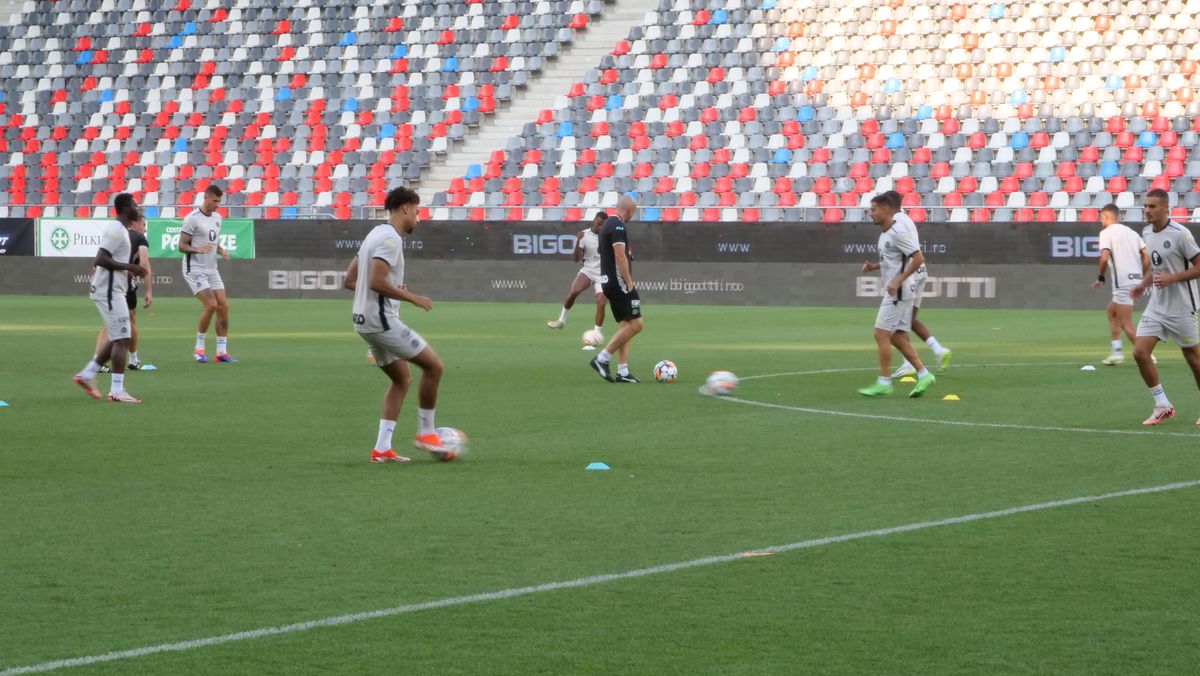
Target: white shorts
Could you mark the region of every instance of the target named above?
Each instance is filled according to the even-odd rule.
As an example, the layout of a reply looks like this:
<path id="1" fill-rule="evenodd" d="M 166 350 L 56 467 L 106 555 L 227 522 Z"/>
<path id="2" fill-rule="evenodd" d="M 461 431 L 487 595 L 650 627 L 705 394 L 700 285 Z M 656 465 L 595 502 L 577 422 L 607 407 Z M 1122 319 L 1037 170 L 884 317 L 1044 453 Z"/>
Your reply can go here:
<path id="1" fill-rule="evenodd" d="M 399 359 L 410 360 L 416 356 L 429 345 L 419 334 L 402 323 L 397 321 L 398 325 L 384 332 L 364 333 L 359 334 L 368 344 L 378 366 L 385 366 Z"/>
<path id="2" fill-rule="evenodd" d="M 1137 337 L 1155 337 L 1164 342 L 1170 338 L 1181 348 L 1186 348 L 1200 345 L 1200 331 L 1197 324 L 1197 318 L 1194 312 L 1169 317 L 1165 317 L 1149 312 L 1144 312 L 1139 321 L 1136 333 Z"/>
<path id="3" fill-rule="evenodd" d="M 603 295 L 602 285 L 598 280 L 598 278 L 593 276 L 584 269 L 582 269 L 577 273 L 577 277 L 585 277 L 591 284 L 595 295 Z"/>
<path id="4" fill-rule="evenodd" d="M 914 283 L 913 300 L 913 305 L 914 309 L 921 309 L 923 291 L 927 277 L 921 277 L 916 279 Z"/>
<path id="5" fill-rule="evenodd" d="M 219 272 L 215 271 L 211 271 L 193 270 L 184 274 L 184 278 L 188 285 L 193 295 L 198 295 L 201 291 L 208 290 L 214 291 L 221 290 L 225 288 Z"/>
<path id="6" fill-rule="evenodd" d="M 104 326 L 108 333 L 110 340 L 128 339 L 132 337 L 130 318 L 130 313 L 124 294 L 116 296 L 112 302 L 93 299 L 99 311 Z"/>
<path id="7" fill-rule="evenodd" d="M 1122 305 L 1133 306 L 1134 302 L 1130 295 L 1131 291 L 1131 287 L 1127 287 L 1123 288 L 1113 288 L 1112 293 L 1112 303 Z"/>
<path id="8" fill-rule="evenodd" d="M 911 330 L 914 305 L 914 299 L 910 297 L 904 300 L 896 301 L 885 298 L 881 304 L 875 323 L 875 328 L 893 333 Z"/>

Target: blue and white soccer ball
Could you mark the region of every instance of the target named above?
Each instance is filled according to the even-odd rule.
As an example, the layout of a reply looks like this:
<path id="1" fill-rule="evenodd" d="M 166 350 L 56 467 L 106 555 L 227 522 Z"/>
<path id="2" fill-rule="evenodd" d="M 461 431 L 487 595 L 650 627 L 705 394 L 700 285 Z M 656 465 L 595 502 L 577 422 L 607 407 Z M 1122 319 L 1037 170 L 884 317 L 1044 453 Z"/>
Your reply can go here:
<path id="1" fill-rule="evenodd" d="M 653 373 L 655 380 L 661 383 L 674 383 L 678 375 L 678 369 L 674 363 L 668 360 L 662 360 L 655 365 Z"/>
<path id="2" fill-rule="evenodd" d="M 711 374 L 706 381 L 706 385 L 707 391 L 711 394 L 719 396 L 724 396 L 732 393 L 738 385 L 738 379 L 733 373 L 726 371 L 718 371 Z"/>

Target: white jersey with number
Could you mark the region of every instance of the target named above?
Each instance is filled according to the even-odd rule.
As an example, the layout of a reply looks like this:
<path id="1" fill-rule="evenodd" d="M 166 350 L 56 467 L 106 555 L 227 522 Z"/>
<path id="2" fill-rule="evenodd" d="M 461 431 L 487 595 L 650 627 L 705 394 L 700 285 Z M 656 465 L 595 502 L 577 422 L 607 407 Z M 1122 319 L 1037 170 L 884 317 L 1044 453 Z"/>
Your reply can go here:
<path id="1" fill-rule="evenodd" d="M 1135 231 L 1120 223 L 1115 223 L 1101 230 L 1099 237 L 1100 250 L 1108 250 L 1110 254 L 1109 263 L 1113 290 L 1130 289 L 1141 282 L 1143 269 L 1141 252 L 1145 247 L 1143 240 Z"/>
<path id="2" fill-rule="evenodd" d="M 112 303 L 115 299 L 122 304 L 126 303 L 124 296 L 128 288 L 129 273 L 124 270 L 111 270 L 97 265 L 93 274 L 90 287 L 90 299 Z M 131 258 L 131 245 L 129 232 L 120 221 L 113 220 L 106 225 L 102 232 L 99 248 L 106 250 L 115 261 L 128 264 Z"/>
<path id="3" fill-rule="evenodd" d="M 387 331 L 397 326 L 399 301 L 381 296 L 370 288 L 370 272 L 373 259 L 380 259 L 389 265 L 388 282 L 394 286 L 401 287 L 404 283 L 403 239 L 391 224 L 382 224 L 377 226 L 368 234 L 360 248 L 357 256 L 358 268 L 353 307 L 353 319 L 356 333 L 374 333 Z"/>
<path id="4" fill-rule="evenodd" d="M 907 227 L 894 223 L 880 235 L 877 247 L 882 285 L 882 294 L 887 300 L 902 301 L 911 299 L 915 292 L 915 276 L 911 276 L 902 284 L 895 295 L 888 294 L 887 286 L 903 273 L 912 255 L 919 251 L 919 243 Z"/>
<path id="5" fill-rule="evenodd" d="M 214 211 L 211 215 L 205 215 L 198 207 L 185 217 L 182 224 L 181 234 L 191 235 L 191 246 L 196 247 L 210 246 L 211 250 L 205 254 L 192 253 L 184 254 L 183 267 L 184 274 L 192 272 L 217 272 L 217 253 L 219 237 L 222 222 L 220 214 Z"/>
<path id="6" fill-rule="evenodd" d="M 579 246 L 582 250 L 582 267 L 580 272 L 585 275 L 594 283 L 600 283 L 601 271 L 599 245 L 599 236 L 589 228 L 585 230 L 579 241 Z"/>
<path id="7" fill-rule="evenodd" d="M 1151 260 L 1151 270 L 1156 273 L 1175 274 L 1181 273 L 1192 267 L 1191 260 L 1200 254 L 1200 247 L 1189 230 L 1175 221 L 1170 221 L 1161 231 L 1155 232 L 1153 226 L 1146 226 L 1141 235 Z M 1175 317 L 1196 313 L 1198 303 L 1195 279 L 1184 282 L 1170 284 L 1162 288 L 1151 287 L 1151 293 L 1146 312 L 1163 317 Z"/>

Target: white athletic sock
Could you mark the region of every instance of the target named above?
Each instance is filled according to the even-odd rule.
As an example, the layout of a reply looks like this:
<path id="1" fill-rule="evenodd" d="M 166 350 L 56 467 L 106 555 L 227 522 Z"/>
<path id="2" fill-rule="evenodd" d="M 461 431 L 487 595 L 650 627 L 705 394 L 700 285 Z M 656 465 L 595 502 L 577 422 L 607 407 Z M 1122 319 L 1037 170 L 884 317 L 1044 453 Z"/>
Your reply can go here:
<path id="1" fill-rule="evenodd" d="M 1122 341 L 1118 339 L 1111 341 L 1111 347 L 1114 354 L 1120 353 L 1122 350 Z"/>
<path id="2" fill-rule="evenodd" d="M 216 340 L 217 346 L 217 354 L 227 354 L 227 337 L 218 336 Z"/>
<path id="3" fill-rule="evenodd" d="M 429 434 L 436 434 L 436 430 L 434 421 L 435 413 L 435 409 L 424 409 L 418 408 L 419 434 L 421 437 Z"/>
<path id="4" fill-rule="evenodd" d="M 374 450 L 381 451 L 391 450 L 392 446 L 392 438 L 396 422 L 392 420 L 381 420 L 379 422 L 379 427 L 377 439 Z"/>
<path id="5" fill-rule="evenodd" d="M 560 315 L 558 321 L 565 324 L 568 314 L 570 310 L 564 307 L 560 312 Z"/>
<path id="6" fill-rule="evenodd" d="M 1161 408 L 1167 408 L 1171 406 L 1171 404 L 1165 394 L 1164 388 L 1161 384 L 1149 390 L 1155 401 L 1155 406 Z"/>
<path id="7" fill-rule="evenodd" d="M 887 376 L 879 376 L 877 379 L 877 383 L 883 385 L 892 385 L 892 379 Z"/>
<path id="8" fill-rule="evenodd" d="M 942 346 L 940 344 L 934 336 L 930 336 L 925 342 L 931 348 L 935 355 L 941 355 L 946 349 Z"/>
<path id="9" fill-rule="evenodd" d="M 629 376 L 629 371 L 628 364 L 618 364 L 617 371 L 618 375 L 625 376 Z"/>
<path id="10" fill-rule="evenodd" d="M 922 378 L 926 376 L 931 375 L 927 368 L 923 367 L 917 373 L 918 378 Z"/>
<path id="11" fill-rule="evenodd" d="M 139 363 L 138 355 L 136 351 L 129 352 L 129 363 L 135 364 Z"/>
<path id="12" fill-rule="evenodd" d="M 124 391 L 123 380 L 124 382 L 124 374 L 112 373 L 111 387 L 110 389 L 112 393 L 119 393 Z"/>
<path id="13" fill-rule="evenodd" d="M 196 351 L 201 351 L 205 350 L 206 342 L 206 334 L 202 333 L 197 333 L 195 348 Z"/>
<path id="14" fill-rule="evenodd" d="M 612 358 L 612 354 L 606 350 L 602 350 L 596 358 L 599 363 L 606 364 L 610 362 Z"/>
<path id="15" fill-rule="evenodd" d="M 600 325 L 595 325 L 594 328 L 595 331 L 598 332 L 602 333 L 602 330 Z"/>
<path id="16" fill-rule="evenodd" d="M 101 366 L 97 361 L 95 357 L 93 357 L 80 373 L 79 375 L 88 379 L 93 379 L 97 373 L 99 373 Z"/>

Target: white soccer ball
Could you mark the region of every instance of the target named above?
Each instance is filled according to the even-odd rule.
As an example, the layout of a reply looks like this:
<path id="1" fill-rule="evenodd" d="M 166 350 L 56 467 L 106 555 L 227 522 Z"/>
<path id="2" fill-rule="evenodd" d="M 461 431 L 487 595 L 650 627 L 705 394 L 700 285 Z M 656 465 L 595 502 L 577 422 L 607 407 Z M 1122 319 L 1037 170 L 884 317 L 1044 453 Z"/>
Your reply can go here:
<path id="1" fill-rule="evenodd" d="M 671 383 L 675 381 L 678 376 L 678 369 L 674 363 L 668 360 L 662 360 L 656 364 L 653 371 L 654 377 L 659 383 Z"/>
<path id="2" fill-rule="evenodd" d="M 602 333 L 595 329 L 591 329 L 583 333 L 582 338 L 583 345 L 597 348 L 602 347 L 605 343 L 605 339 Z"/>
<path id="3" fill-rule="evenodd" d="M 739 383 L 738 379 L 733 373 L 726 371 L 718 371 L 711 374 L 706 381 L 706 386 L 709 393 L 720 396 L 727 395 L 733 392 Z"/>
<path id="4" fill-rule="evenodd" d="M 443 446 L 449 449 L 450 453 L 434 454 L 437 459 L 443 461 L 450 461 L 465 456 L 468 451 L 468 437 L 463 431 L 455 428 L 447 427 L 438 427 L 436 432 Z"/>

